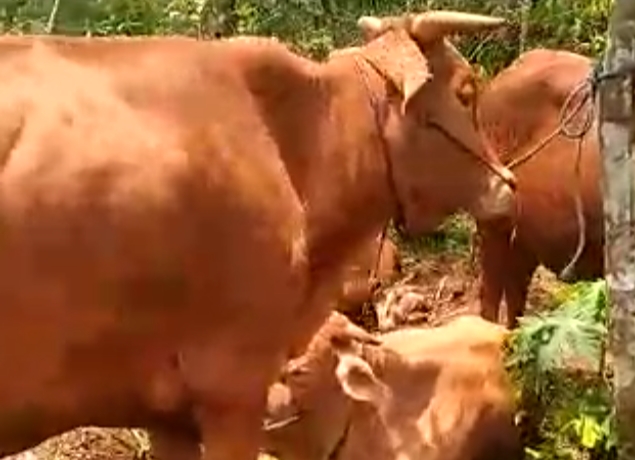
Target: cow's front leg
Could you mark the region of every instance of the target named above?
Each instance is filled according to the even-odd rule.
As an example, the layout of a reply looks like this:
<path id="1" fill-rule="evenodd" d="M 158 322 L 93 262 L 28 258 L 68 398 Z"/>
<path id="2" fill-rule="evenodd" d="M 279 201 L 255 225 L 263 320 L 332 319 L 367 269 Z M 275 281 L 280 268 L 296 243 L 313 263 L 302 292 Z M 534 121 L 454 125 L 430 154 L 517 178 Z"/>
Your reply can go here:
<path id="1" fill-rule="evenodd" d="M 199 405 L 196 409 L 196 417 L 201 433 L 203 448 L 203 460 L 256 460 L 261 442 L 261 425 L 265 410 L 264 395 L 256 401 L 238 401 L 218 402 L 206 405 Z"/>
<path id="2" fill-rule="evenodd" d="M 202 348 L 185 352 L 182 357 L 182 371 L 188 394 L 193 420 L 200 435 L 203 460 L 255 460 L 261 443 L 262 423 L 265 414 L 267 390 L 269 385 L 273 382 L 282 364 L 282 352 L 256 350 L 250 347 L 236 349 L 228 346 L 216 346 L 207 350 Z"/>

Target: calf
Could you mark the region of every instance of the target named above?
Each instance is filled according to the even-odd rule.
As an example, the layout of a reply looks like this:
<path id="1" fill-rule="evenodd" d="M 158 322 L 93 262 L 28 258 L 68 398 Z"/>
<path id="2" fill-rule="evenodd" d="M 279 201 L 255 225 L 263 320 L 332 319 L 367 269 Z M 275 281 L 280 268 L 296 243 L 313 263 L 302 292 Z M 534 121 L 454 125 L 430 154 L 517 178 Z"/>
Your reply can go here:
<path id="1" fill-rule="evenodd" d="M 371 458 L 382 460 L 412 459 L 427 460 L 510 460 L 524 458 L 518 432 L 514 424 L 513 397 L 503 364 L 502 347 L 506 333 L 504 328 L 475 316 L 463 316 L 437 328 L 409 328 L 377 336 L 383 344 L 362 343 L 331 332 L 341 330 L 341 316 L 334 313 L 314 338 L 304 356 L 289 362 L 279 382 L 271 387 L 265 429 L 267 436 L 264 450 L 282 460 L 361 460 Z"/>

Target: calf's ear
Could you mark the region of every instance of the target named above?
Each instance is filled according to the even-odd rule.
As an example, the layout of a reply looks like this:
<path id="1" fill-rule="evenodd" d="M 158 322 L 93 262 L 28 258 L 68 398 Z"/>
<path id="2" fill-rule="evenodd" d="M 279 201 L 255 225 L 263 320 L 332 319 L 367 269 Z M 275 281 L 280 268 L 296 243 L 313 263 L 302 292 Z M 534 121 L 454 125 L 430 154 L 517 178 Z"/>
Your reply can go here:
<path id="1" fill-rule="evenodd" d="M 390 395 L 390 391 L 388 387 L 376 377 L 372 369 L 368 363 L 361 358 L 353 354 L 347 353 L 337 353 L 338 363 L 335 373 L 338 380 L 344 393 L 355 401 L 370 403 L 380 408 L 385 406 Z"/>

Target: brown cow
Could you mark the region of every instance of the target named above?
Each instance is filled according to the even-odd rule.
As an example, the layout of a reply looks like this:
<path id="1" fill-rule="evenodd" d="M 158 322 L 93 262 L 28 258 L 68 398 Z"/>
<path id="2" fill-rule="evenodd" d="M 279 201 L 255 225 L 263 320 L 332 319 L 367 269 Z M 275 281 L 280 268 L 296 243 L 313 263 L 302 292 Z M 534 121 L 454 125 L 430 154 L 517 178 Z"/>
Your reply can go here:
<path id="1" fill-rule="evenodd" d="M 500 26 L 500 19 L 451 13 L 431 13 L 385 24 L 374 17 L 361 22 L 373 40 L 324 64 L 302 58 L 277 41 L 260 39 L 203 42 L 184 38 L 98 39 L 55 37 L 3 37 L 0 41 L 0 148 L 3 168 L 0 178 L 0 217 L 2 221 L 0 359 L 5 377 L 0 383 L 0 456 L 15 452 L 77 425 L 150 427 L 162 455 L 194 457 L 201 439 L 206 460 L 249 460 L 256 455 L 267 390 L 289 352 L 302 350 L 329 312 L 329 300 L 348 256 L 392 216 L 403 214 L 409 229 L 424 229 L 461 207 L 483 218 L 508 214 L 513 195 L 509 186 L 512 176 L 483 145 L 472 118 L 472 68 L 443 37 L 453 32 L 471 32 Z"/>
<path id="2" fill-rule="evenodd" d="M 478 100 L 480 121 L 494 148 L 506 164 L 534 150 L 536 151 L 514 169 L 518 179 L 518 195 L 519 213 L 513 238 L 513 223 L 479 223 L 481 276 L 481 310 L 484 317 L 496 322 L 502 297 L 506 299 L 508 326 L 515 327 L 518 316 L 523 315 L 530 281 L 539 263 L 558 273 L 572 260 L 579 240 L 575 200 L 579 190 L 586 227 L 584 250 L 574 266 L 572 280 L 597 278 L 603 275 L 603 220 L 600 186 L 599 145 L 595 127 L 588 124 L 581 151 L 579 180 L 575 172 L 579 141 L 560 134 L 541 148 L 535 149 L 559 126 L 564 103 L 571 93 L 590 76 L 591 59 L 570 52 L 538 49 L 526 53 L 492 80 Z M 573 112 L 590 90 L 586 86 L 572 101 L 564 115 L 574 117 L 566 126 L 568 131 L 583 132 L 585 118 L 593 116 L 589 98 L 577 113 Z"/>
<path id="3" fill-rule="evenodd" d="M 415 459 L 420 460 L 511 460 L 523 458 L 519 435 L 514 423 L 513 394 L 504 367 L 502 349 L 506 328 L 474 316 L 463 316 L 437 328 L 411 328 L 380 335 L 381 345 L 346 341 L 341 334 L 334 338 L 331 330 L 340 331 L 343 318 L 335 312 L 314 338 L 305 355 L 289 362 L 280 380 L 270 388 L 268 418 L 265 425 L 267 436 L 264 450 L 282 460 L 362 460 L 371 458 L 379 460 Z"/>

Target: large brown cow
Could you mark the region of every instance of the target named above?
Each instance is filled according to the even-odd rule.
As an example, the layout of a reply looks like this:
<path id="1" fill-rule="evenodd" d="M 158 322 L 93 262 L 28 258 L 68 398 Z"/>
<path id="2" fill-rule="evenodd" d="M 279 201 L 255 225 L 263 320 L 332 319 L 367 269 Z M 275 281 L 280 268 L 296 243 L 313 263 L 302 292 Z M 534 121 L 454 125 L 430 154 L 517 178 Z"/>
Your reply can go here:
<path id="1" fill-rule="evenodd" d="M 480 122 L 494 148 L 505 164 L 528 155 L 514 170 L 518 180 L 518 214 L 514 236 L 512 222 L 480 223 L 480 261 L 482 270 L 481 309 L 483 316 L 494 321 L 498 319 L 500 303 L 504 295 L 507 306 L 508 327 L 515 326 L 517 317 L 523 314 L 532 275 L 540 263 L 559 274 L 572 259 L 579 241 L 579 225 L 576 213 L 576 192 L 580 194 L 585 225 L 584 249 L 576 263 L 570 280 L 588 279 L 603 276 L 603 232 L 598 139 L 595 128 L 588 123 L 588 117 L 593 117 L 590 98 L 581 106 L 590 89 L 585 87 L 570 99 L 571 103 L 564 107 L 565 101 L 590 75 L 592 68 L 590 59 L 570 52 L 538 49 L 524 54 L 492 80 L 478 100 Z M 563 115 L 572 119 L 565 125 L 566 132 L 581 133 L 587 128 L 582 144 L 579 178 L 576 172 L 579 140 L 560 134 L 539 147 L 562 122 Z"/>
<path id="2" fill-rule="evenodd" d="M 403 215 L 409 229 L 423 229 L 461 207 L 481 217 L 506 215 L 512 202 L 511 176 L 484 147 L 472 121 L 472 70 L 444 37 L 447 33 L 476 31 L 500 26 L 502 20 L 470 15 L 433 13 L 385 23 L 373 17 L 362 20 L 370 42 L 321 64 L 300 57 L 275 40 L 258 39 L 205 42 L 182 38 L 100 39 L 53 37 L 3 37 L 0 41 L 0 148 L 3 168 L 0 177 L 1 250 L 0 255 L 0 361 L 5 378 L 0 383 L 0 455 L 7 455 L 79 424 L 150 427 L 162 454 L 197 455 L 197 441 L 202 440 L 206 460 L 248 460 L 256 455 L 267 388 L 289 352 L 302 350 L 328 313 L 328 301 L 348 256 L 393 215 Z"/>
<path id="3" fill-rule="evenodd" d="M 346 320 L 334 313 L 314 338 L 305 355 L 289 362 L 279 382 L 271 386 L 268 406 L 267 435 L 264 450 L 282 460 L 362 460 L 371 458 L 379 460 L 499 460 L 523 459 L 518 430 L 514 424 L 513 395 L 504 368 L 502 350 L 505 328 L 475 316 L 463 316 L 437 328 L 408 328 L 381 335 L 381 344 L 359 344 L 332 333 L 342 330 Z"/>

